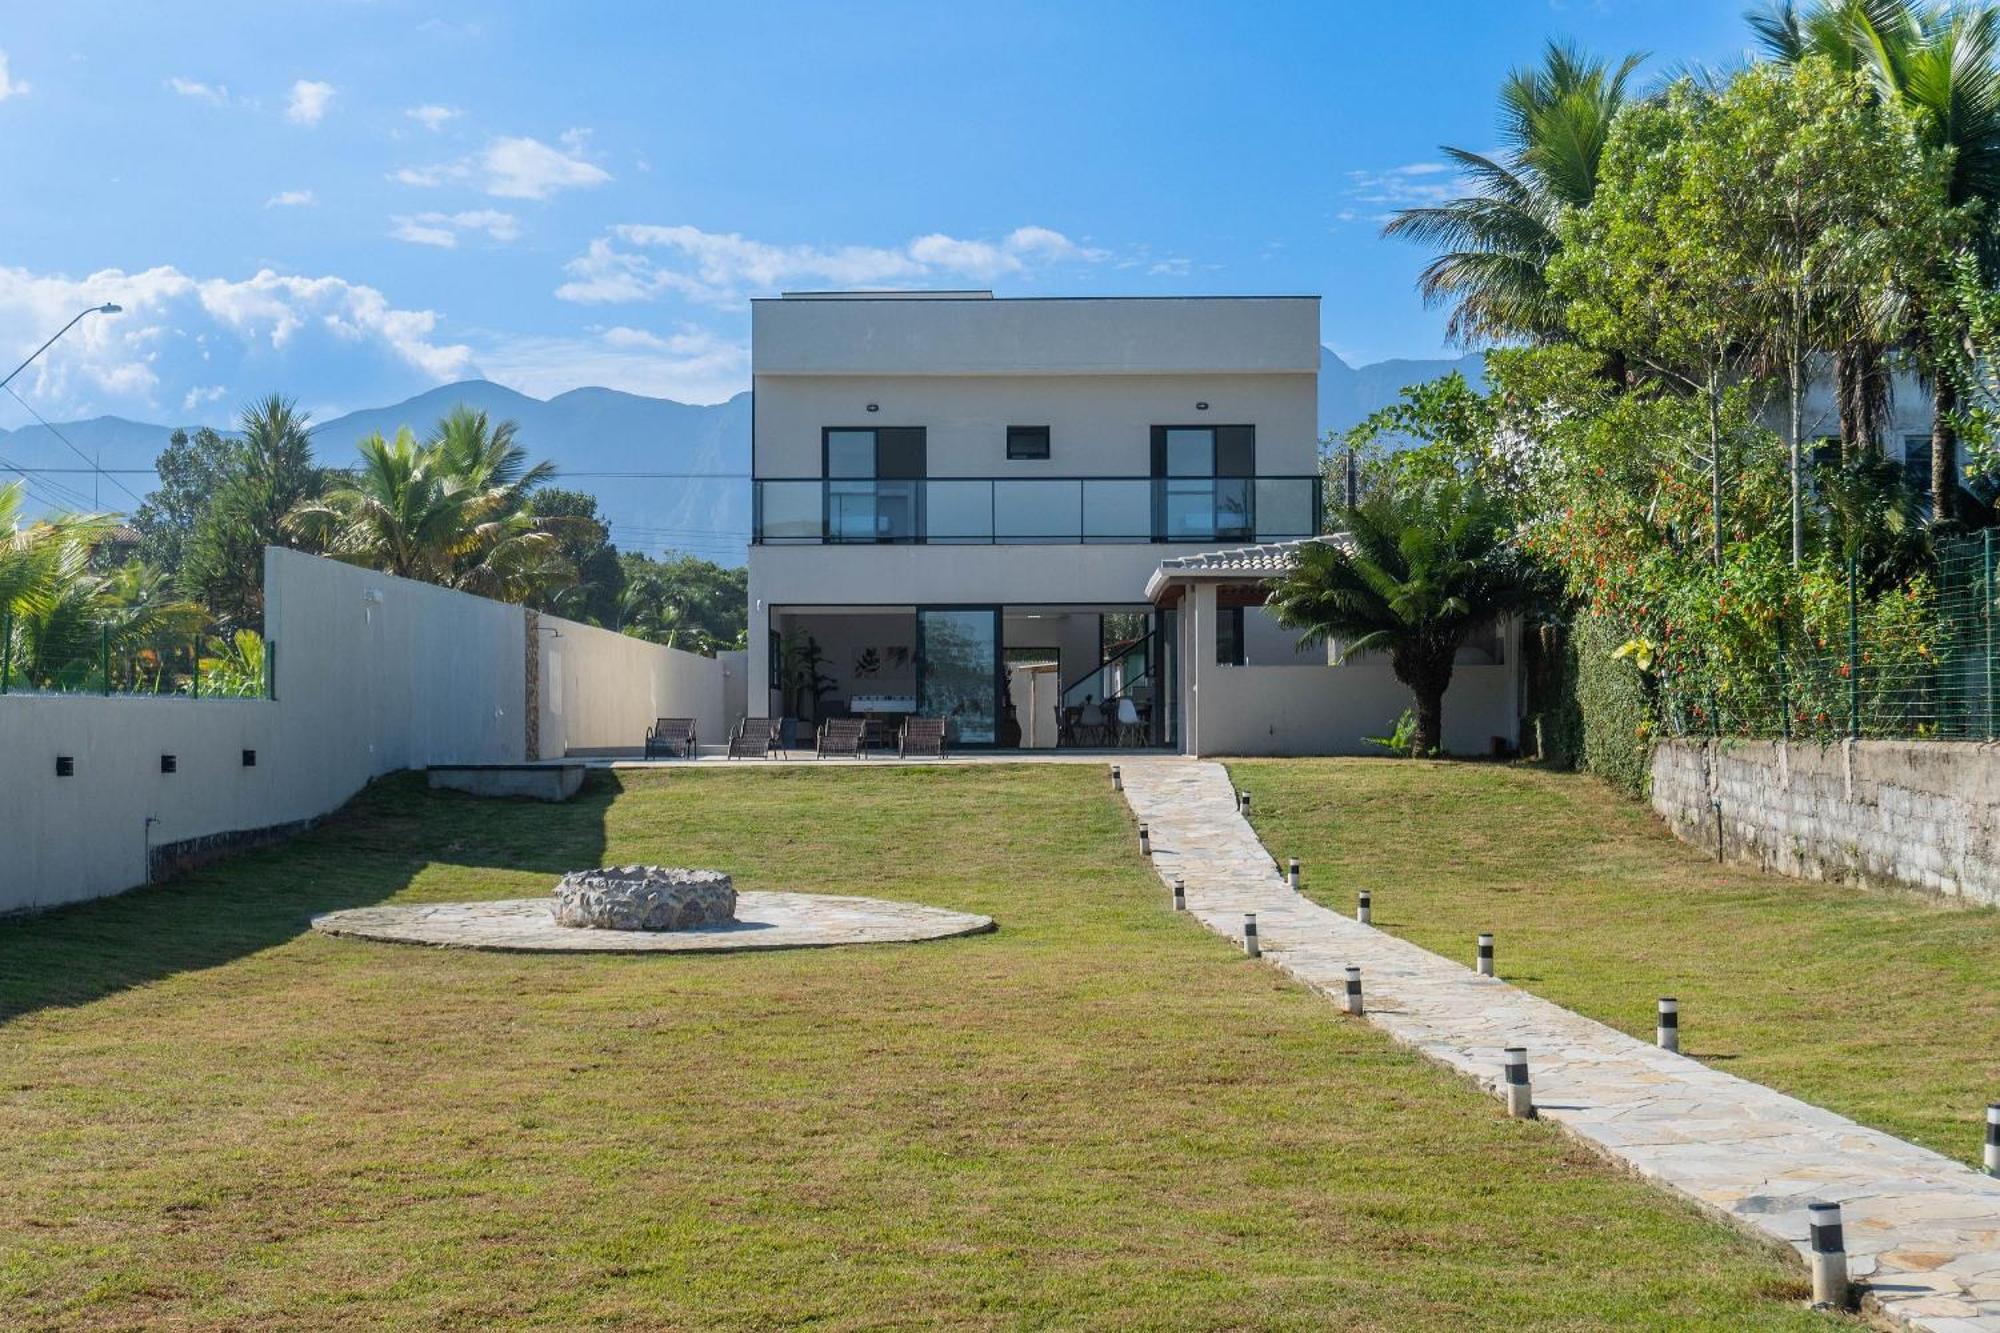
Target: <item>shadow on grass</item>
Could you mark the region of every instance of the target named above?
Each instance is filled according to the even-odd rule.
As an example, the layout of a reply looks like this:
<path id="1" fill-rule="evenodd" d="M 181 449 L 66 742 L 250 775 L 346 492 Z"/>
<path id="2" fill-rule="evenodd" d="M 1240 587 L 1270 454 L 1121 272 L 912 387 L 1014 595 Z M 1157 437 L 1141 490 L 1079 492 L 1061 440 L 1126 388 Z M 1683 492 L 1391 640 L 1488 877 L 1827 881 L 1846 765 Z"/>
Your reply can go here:
<path id="1" fill-rule="evenodd" d="M 615 774 L 597 771 L 574 799 L 561 805 L 481 798 L 429 790 L 421 773 L 396 774 L 373 783 L 317 828 L 286 843 L 234 856 L 173 880 L 112 897 L 0 921 L 0 1024 L 45 1008 L 79 1005 L 178 973 L 218 966 L 297 937 L 317 913 L 380 903 L 404 891 L 425 867 L 437 862 L 554 874 L 603 861 L 606 811 L 623 788 Z"/>

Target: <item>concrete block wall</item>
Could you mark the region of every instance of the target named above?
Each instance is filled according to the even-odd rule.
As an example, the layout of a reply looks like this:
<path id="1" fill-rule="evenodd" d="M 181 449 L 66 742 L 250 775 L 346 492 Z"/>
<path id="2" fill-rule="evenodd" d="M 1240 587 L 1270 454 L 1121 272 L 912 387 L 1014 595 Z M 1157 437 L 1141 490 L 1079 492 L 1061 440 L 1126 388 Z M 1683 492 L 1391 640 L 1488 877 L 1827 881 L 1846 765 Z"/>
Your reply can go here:
<path id="1" fill-rule="evenodd" d="M 1814 743 L 1667 740 L 1656 748 L 1652 762 L 1652 804 L 1681 838 L 1713 852 L 1719 836 L 1724 857 L 1796 877 L 1911 887 L 1984 903 L 2000 901 L 2000 747 L 1960 743 L 1862 740 L 1824 746 Z"/>
<path id="2" fill-rule="evenodd" d="M 549 669 L 530 695 L 529 615 L 521 608 L 286 550 L 266 551 L 267 638 L 275 654 L 275 700 L 12 694 L 0 698 L 0 912 L 45 907 L 111 894 L 145 883 L 155 866 L 252 839 L 261 831 L 287 830 L 334 811 L 377 775 L 439 763 L 523 763 L 538 723 L 542 758 L 563 758 L 566 728 L 637 745 L 656 714 L 694 715 L 720 739 L 732 719 L 726 664 L 550 617 L 537 617 L 543 640 L 575 649 L 559 673 L 563 717 L 548 716 Z M 57 758 L 71 759 L 73 773 L 57 777 Z M 175 755 L 176 772 L 162 772 L 161 755 Z"/>

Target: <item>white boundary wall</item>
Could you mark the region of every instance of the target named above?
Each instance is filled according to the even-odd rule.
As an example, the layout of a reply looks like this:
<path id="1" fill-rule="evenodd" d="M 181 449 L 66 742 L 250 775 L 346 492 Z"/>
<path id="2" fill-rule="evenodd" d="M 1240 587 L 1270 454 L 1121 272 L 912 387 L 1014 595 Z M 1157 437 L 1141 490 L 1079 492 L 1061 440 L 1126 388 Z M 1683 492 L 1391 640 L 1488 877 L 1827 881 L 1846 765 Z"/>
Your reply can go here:
<path id="1" fill-rule="evenodd" d="M 742 707 L 732 707 L 732 693 L 741 694 L 743 667 L 739 655 L 714 659 L 660 646 L 619 633 L 542 615 L 538 625 L 540 702 L 539 751 L 542 757 L 642 750 L 646 731 L 658 717 L 695 717 L 698 740 L 704 745 L 724 743 Z"/>
<path id="2" fill-rule="evenodd" d="M 0 911 L 42 907 L 115 893 L 147 881 L 150 848 L 289 825 L 329 814 L 375 776 L 434 763 L 513 763 L 528 757 L 526 616 L 521 608 L 273 547 L 266 552 L 267 631 L 275 652 L 276 700 L 242 700 L 11 694 L 0 698 Z M 539 725 L 564 725 L 638 744 L 660 701 L 685 706 L 705 734 L 721 739 L 730 724 L 724 664 L 550 617 L 539 617 L 541 627 L 561 630 L 561 642 L 591 645 L 564 666 L 561 720 L 542 702 Z M 74 776 L 56 777 L 57 756 L 74 759 Z M 163 754 L 175 755 L 178 772 L 161 773 Z M 256 766 L 243 766 L 242 751 L 256 750 Z M 561 757 L 546 738 L 540 753 Z"/>

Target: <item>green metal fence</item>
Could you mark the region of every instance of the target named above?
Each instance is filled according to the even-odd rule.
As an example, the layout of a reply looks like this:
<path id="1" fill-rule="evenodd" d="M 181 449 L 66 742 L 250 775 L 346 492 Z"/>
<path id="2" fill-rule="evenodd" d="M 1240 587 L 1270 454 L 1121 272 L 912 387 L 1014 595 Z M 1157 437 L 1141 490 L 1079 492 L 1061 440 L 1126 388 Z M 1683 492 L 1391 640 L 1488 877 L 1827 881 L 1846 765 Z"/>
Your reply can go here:
<path id="1" fill-rule="evenodd" d="M 65 632 L 53 643 L 7 612 L 0 612 L 0 695 L 36 693 L 175 696 L 187 698 L 273 698 L 275 653 L 255 632 L 214 627 L 189 636 L 123 635 L 111 627 L 97 626 Z"/>
<path id="2" fill-rule="evenodd" d="M 1792 617 L 1782 617 L 1770 644 L 1663 664 L 1656 684 L 1662 725 L 1669 734 L 1836 740 L 1852 737 L 1988 741 L 2000 736 L 2000 585 L 1995 585 L 2000 539 L 1990 530 L 1938 545 L 1933 599 L 1901 602 L 1900 610 L 1885 615 L 1883 600 L 1864 597 L 1850 568 L 1844 610 L 1821 618 L 1818 633 L 1798 630 Z"/>

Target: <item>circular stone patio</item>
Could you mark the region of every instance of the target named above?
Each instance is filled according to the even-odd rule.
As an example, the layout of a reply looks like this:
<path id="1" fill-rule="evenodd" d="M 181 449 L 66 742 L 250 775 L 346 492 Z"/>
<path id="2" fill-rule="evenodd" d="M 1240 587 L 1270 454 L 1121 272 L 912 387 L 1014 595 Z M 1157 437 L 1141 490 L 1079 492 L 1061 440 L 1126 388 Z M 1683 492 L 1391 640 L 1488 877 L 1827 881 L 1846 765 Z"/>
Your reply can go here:
<path id="1" fill-rule="evenodd" d="M 995 929 L 993 918 L 908 903 L 849 896 L 741 891 L 737 896 L 737 919 L 730 924 L 683 931 L 628 931 L 558 926 L 552 918 L 549 898 L 366 907 L 313 916 L 312 927 L 321 933 L 386 942 L 516 952 L 706 953 L 921 941 L 982 933 Z"/>

